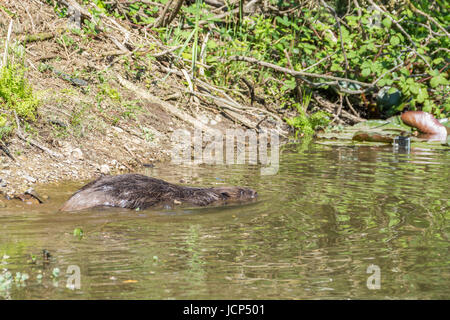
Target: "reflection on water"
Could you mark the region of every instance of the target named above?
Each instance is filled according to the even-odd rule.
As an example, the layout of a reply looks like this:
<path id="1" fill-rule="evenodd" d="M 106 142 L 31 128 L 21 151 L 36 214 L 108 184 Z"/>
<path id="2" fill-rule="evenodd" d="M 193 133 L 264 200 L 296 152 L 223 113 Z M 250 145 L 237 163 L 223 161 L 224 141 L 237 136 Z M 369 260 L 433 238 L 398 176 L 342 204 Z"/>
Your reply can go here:
<path id="1" fill-rule="evenodd" d="M 31 275 L 24 287 L 14 285 L 7 289 L 0 289 L 0 297 L 16 299 L 66 298 L 169 299 L 292 299 L 348 298 L 369 299 L 449 298 L 449 195 L 448 190 L 450 155 L 448 151 L 412 150 L 411 154 L 394 153 L 389 149 L 289 145 L 282 150 L 279 173 L 273 176 L 261 176 L 258 167 L 241 165 L 184 167 L 164 165 L 141 172 L 178 184 L 180 180 L 191 185 L 213 186 L 220 185 L 242 185 L 258 190 L 259 200 L 255 203 L 225 207 L 135 211 L 117 209 L 95 210 L 72 214 L 60 213 L 56 210 L 81 184 L 75 183 L 37 188 L 39 192 L 50 195 L 49 202 L 36 208 L 20 203 L 8 203 L 8 208 L 0 210 L 0 258 L 5 254 L 10 257 L 2 262 L 13 275 L 19 271 Z M 78 265 L 81 271 L 81 290 L 66 289 L 65 271 L 69 265 Z M 372 291 L 367 288 L 367 268 L 373 264 L 381 268 L 381 289 Z M 44 264 L 40 252 L 45 248 L 52 253 L 49 264 Z M 85 234 L 81 240 L 73 235 L 74 228 L 81 228 Z M 54 267 L 61 269 L 61 275 L 55 279 L 50 278 Z M 30 255 L 36 255 L 36 264 L 29 264 Z M 39 283 L 36 278 L 40 271 L 43 276 Z"/>

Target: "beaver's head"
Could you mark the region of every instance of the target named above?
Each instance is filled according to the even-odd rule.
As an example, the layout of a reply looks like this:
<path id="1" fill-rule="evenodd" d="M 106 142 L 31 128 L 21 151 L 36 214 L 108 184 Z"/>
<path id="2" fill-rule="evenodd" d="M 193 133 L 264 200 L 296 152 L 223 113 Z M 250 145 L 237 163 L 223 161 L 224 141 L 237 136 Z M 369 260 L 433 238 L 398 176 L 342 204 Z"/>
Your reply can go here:
<path id="1" fill-rule="evenodd" d="M 220 195 L 223 199 L 228 201 L 229 200 L 234 201 L 257 199 L 257 192 L 253 190 L 248 188 L 238 187 L 216 187 L 218 188 L 213 188 L 214 192 Z"/>

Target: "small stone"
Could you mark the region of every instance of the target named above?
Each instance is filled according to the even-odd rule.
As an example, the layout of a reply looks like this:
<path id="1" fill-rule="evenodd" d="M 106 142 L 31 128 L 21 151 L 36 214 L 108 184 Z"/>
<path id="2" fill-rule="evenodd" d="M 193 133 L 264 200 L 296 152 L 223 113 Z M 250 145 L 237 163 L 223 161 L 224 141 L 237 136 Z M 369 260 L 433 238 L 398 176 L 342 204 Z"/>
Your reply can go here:
<path id="1" fill-rule="evenodd" d="M 83 153 L 80 148 L 76 148 L 71 151 L 71 155 L 74 159 L 81 160 L 82 160 L 84 156 L 83 157 Z"/>
<path id="2" fill-rule="evenodd" d="M 123 133 L 124 131 L 124 130 L 118 127 L 113 126 L 112 128 L 118 133 Z"/>
<path id="3" fill-rule="evenodd" d="M 106 175 L 110 173 L 110 167 L 107 165 L 105 164 L 100 166 L 100 171 L 101 173 Z"/>
<path id="4" fill-rule="evenodd" d="M 208 124 L 209 120 L 207 116 L 203 115 L 199 115 L 198 118 L 199 121 L 206 125 Z"/>
<path id="5" fill-rule="evenodd" d="M 24 178 L 28 181 L 32 183 L 35 183 L 37 180 L 34 178 L 28 175 L 23 175 Z"/>

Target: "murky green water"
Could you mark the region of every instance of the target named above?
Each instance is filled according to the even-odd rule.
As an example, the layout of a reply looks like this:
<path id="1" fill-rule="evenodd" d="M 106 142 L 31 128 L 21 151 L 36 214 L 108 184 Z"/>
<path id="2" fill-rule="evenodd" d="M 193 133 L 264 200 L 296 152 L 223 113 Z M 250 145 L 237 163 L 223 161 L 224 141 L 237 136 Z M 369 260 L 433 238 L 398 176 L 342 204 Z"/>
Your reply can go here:
<path id="1" fill-rule="evenodd" d="M 314 145 L 308 147 L 291 145 L 283 148 L 278 175 L 261 177 L 259 167 L 249 165 L 181 167 L 167 165 L 141 171 L 146 174 L 177 183 L 183 178 L 188 184 L 210 186 L 220 184 L 249 186 L 257 190 L 260 196 L 258 202 L 240 206 L 152 211 L 96 210 L 74 214 L 60 213 L 56 210 L 81 184 L 75 183 L 37 188 L 39 192 L 50 195 L 48 203 L 37 207 L 9 202 L 7 209 L 0 209 L 0 256 L 7 254 L 2 267 L 13 273 L 26 272 L 30 277 L 23 286 L 14 284 L 0 290 L 0 297 L 16 299 L 98 299 L 107 298 L 130 299 L 357 299 L 446 299 L 450 298 L 449 219 L 449 198 L 450 153 L 446 151 L 413 150 L 412 154 L 393 153 L 391 149 L 349 148 Z M 66 270 L 71 265 L 79 266 L 81 273 L 81 287 L 78 291 L 66 288 Z M 367 286 L 367 268 L 372 264 L 380 267 L 381 289 L 369 290 Z M 49 263 L 43 264 L 41 252 L 45 247 L 52 255 Z M 80 239 L 72 235 L 75 228 L 84 230 L 84 237 Z M 62 271 L 57 279 L 51 279 L 52 270 L 57 267 Z M 27 263 L 31 254 L 36 255 L 36 264 Z M 43 276 L 39 283 L 36 278 L 40 271 Z"/>

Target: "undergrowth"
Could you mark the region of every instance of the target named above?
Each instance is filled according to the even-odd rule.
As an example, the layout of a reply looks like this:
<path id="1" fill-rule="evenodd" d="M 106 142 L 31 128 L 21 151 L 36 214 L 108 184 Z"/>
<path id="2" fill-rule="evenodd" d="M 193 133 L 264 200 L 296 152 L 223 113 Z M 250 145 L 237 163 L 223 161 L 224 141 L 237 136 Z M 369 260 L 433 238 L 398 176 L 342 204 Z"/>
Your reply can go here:
<path id="1" fill-rule="evenodd" d="M 13 130 L 16 124 L 15 115 L 24 120 L 31 122 L 36 120 L 37 112 L 39 101 L 26 77 L 26 69 L 23 63 L 11 62 L 0 68 L 0 140 L 4 140 Z"/>

